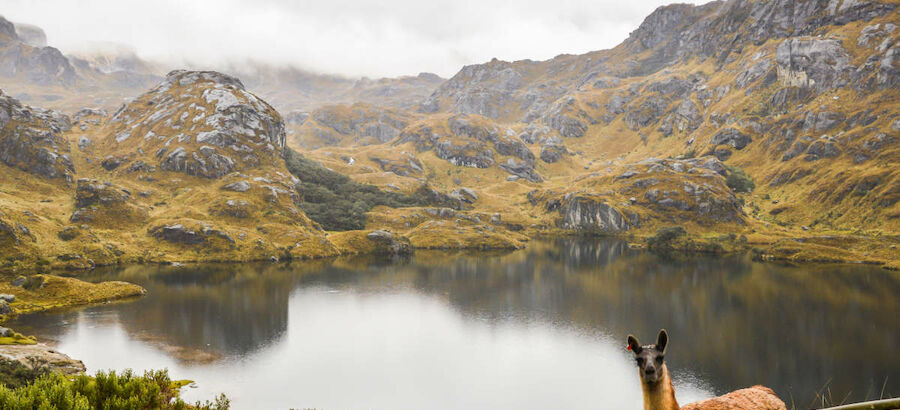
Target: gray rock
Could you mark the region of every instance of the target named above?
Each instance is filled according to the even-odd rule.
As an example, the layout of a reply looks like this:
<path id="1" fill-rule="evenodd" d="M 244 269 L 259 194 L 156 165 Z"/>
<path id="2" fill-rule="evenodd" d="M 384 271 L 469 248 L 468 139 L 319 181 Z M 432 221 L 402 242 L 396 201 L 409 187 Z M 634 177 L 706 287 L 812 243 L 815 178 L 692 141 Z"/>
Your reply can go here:
<path id="1" fill-rule="evenodd" d="M 224 190 L 236 192 L 244 192 L 248 191 L 251 187 L 250 183 L 246 181 L 236 181 L 238 182 L 233 182 L 225 185 L 221 188 Z"/>
<path id="2" fill-rule="evenodd" d="M 83 136 L 79 138 L 78 143 L 78 148 L 83 151 L 88 150 L 93 144 L 92 140 L 85 136 Z"/>
<path id="3" fill-rule="evenodd" d="M 668 105 L 667 101 L 662 97 L 658 95 L 654 95 L 644 100 L 638 107 L 630 106 L 624 117 L 624 121 L 631 129 L 636 131 L 653 123 L 659 120 L 665 111 Z"/>
<path id="4" fill-rule="evenodd" d="M 827 39 L 810 39 L 806 40 L 794 38 L 783 41 L 776 49 L 776 57 L 778 77 L 784 85 L 823 90 L 838 88 L 846 85 L 848 81 L 847 77 L 851 68 L 849 64 L 849 56 L 839 40 Z"/>
<path id="5" fill-rule="evenodd" d="M 0 294 L 0 300 L 6 301 L 8 303 L 13 303 L 15 300 L 16 299 L 15 295 L 9 294 Z"/>
<path id="6" fill-rule="evenodd" d="M 0 300 L 0 315 L 7 315 L 12 314 L 13 310 L 7 301 L 3 300 Z"/>
<path id="7" fill-rule="evenodd" d="M 828 141 L 818 140 L 811 144 L 804 159 L 808 161 L 814 161 L 823 158 L 833 158 L 839 156 L 841 151 L 833 142 Z"/>
<path id="8" fill-rule="evenodd" d="M 19 101 L 0 92 L 0 129 L 4 130 L 0 135 L 0 161 L 12 167 L 16 167 L 26 172 L 48 178 L 70 178 L 76 172 L 68 154 L 70 150 L 68 141 L 61 136 L 61 132 L 68 130 L 71 126 L 69 118 L 56 112 L 22 105 Z M 12 122 L 12 126 L 6 126 Z"/>
<path id="9" fill-rule="evenodd" d="M 764 75 L 769 72 L 772 66 L 772 61 L 768 58 L 762 58 L 740 74 L 735 81 L 735 85 L 739 88 L 744 88 Z"/>
<path id="10" fill-rule="evenodd" d="M 101 166 L 108 171 L 111 171 L 115 169 L 120 166 L 123 160 L 115 156 L 109 155 L 101 162 Z"/>
<path id="11" fill-rule="evenodd" d="M 194 245 L 203 243 L 206 241 L 205 237 L 196 231 L 185 228 L 185 226 L 181 224 L 173 224 L 171 225 L 166 225 L 152 229 L 151 231 L 151 235 L 170 242 L 190 245 Z"/>
<path id="12" fill-rule="evenodd" d="M 587 113 L 579 108 L 576 99 L 571 96 L 566 96 L 552 104 L 548 110 L 543 116 L 543 122 L 553 129 L 557 131 L 561 136 L 569 138 L 575 138 L 584 136 L 587 130 L 587 122 L 591 121 Z"/>
<path id="13" fill-rule="evenodd" d="M 390 232 L 382 230 L 376 230 L 366 235 L 368 239 L 381 245 L 377 251 L 379 253 L 384 253 L 394 255 L 412 254 L 412 249 L 408 242 L 399 240 L 392 234 Z"/>
<path id="14" fill-rule="evenodd" d="M 563 219 L 561 223 L 562 228 L 583 231 L 594 231 L 606 233 L 613 233 L 626 231 L 632 227 L 627 218 L 617 209 L 607 204 L 592 198 L 580 196 L 575 196 L 566 200 L 564 206 L 559 208 L 563 215 Z"/>
<path id="15" fill-rule="evenodd" d="M 450 192 L 449 196 L 459 201 L 470 204 L 476 202 L 478 198 L 477 194 L 472 189 L 463 187 L 454 190 Z"/>
<path id="16" fill-rule="evenodd" d="M 734 148 L 739 150 L 744 148 L 752 141 L 751 137 L 733 128 L 726 128 L 716 133 L 711 140 L 710 143 L 714 145 L 730 145 Z"/>
<path id="17" fill-rule="evenodd" d="M 806 131 L 825 132 L 835 127 L 845 120 L 845 115 L 841 113 L 836 112 L 822 111 L 815 114 L 811 112 L 807 115 L 804 121 L 804 126 L 803 130 Z"/>
<path id="18" fill-rule="evenodd" d="M 542 178 L 538 175 L 531 164 L 524 162 L 519 162 L 510 158 L 507 162 L 499 164 L 499 167 L 509 173 L 532 182 L 538 183 L 543 182 Z"/>
<path id="19" fill-rule="evenodd" d="M 541 160 L 547 163 L 554 163 L 556 162 L 565 155 L 569 153 L 565 146 L 553 144 L 543 145 L 542 147 L 540 155 Z"/>
<path id="20" fill-rule="evenodd" d="M 109 205 L 119 203 L 123 203 L 130 198 L 130 193 L 126 190 L 113 184 L 85 178 L 82 178 L 77 181 L 76 189 L 75 202 L 76 208 L 83 208 L 95 205 Z"/>

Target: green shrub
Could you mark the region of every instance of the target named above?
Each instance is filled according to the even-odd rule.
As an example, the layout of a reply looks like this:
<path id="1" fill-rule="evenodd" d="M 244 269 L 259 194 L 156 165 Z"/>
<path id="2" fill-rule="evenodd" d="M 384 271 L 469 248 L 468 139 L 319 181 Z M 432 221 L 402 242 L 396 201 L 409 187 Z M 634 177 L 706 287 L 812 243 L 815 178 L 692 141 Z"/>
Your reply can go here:
<path id="1" fill-rule="evenodd" d="M 731 166 L 727 166 L 729 173 L 726 179 L 727 186 L 736 192 L 750 192 L 755 188 L 755 184 L 751 177 L 748 176 L 743 169 Z"/>
<path id="2" fill-rule="evenodd" d="M 4 358 L 0 358 L 0 385 L 12 388 L 16 388 L 27 385 L 42 376 L 48 373 L 46 368 L 38 366 L 34 368 L 28 367 L 16 360 L 12 360 Z"/>
<path id="3" fill-rule="evenodd" d="M 345 175 L 330 170 L 319 164 L 304 157 L 291 149 L 286 149 L 285 158 L 288 170 L 302 181 L 297 190 L 301 200 L 299 206 L 312 220 L 320 224 L 323 229 L 333 231 L 358 230 L 365 228 L 366 218 L 365 214 L 375 206 L 404 207 L 423 204 L 419 197 L 381 191 L 378 187 L 355 182 Z"/>
<path id="4" fill-rule="evenodd" d="M 130 369 L 118 374 L 114 372 L 98 372 L 94 377 L 83 375 L 69 377 L 56 373 L 44 374 L 29 384 L 13 388 L 0 385 L 0 408 L 7 409 L 145 409 L 186 409 L 191 407 L 178 397 L 178 391 L 165 370 L 144 372 L 143 376 L 137 376 Z M 213 402 L 197 403 L 192 406 L 201 409 L 227 409 L 231 405 L 225 395 L 221 395 Z"/>
<path id="5" fill-rule="evenodd" d="M 43 276 L 33 275 L 27 277 L 22 285 L 24 289 L 28 290 L 33 291 L 42 287 L 45 280 Z"/>
<path id="6" fill-rule="evenodd" d="M 652 248 L 658 248 L 668 246 L 670 242 L 682 236 L 686 236 L 686 230 L 680 226 L 674 226 L 672 227 L 663 227 L 659 228 L 654 236 L 652 236 L 647 239 L 648 245 Z"/>

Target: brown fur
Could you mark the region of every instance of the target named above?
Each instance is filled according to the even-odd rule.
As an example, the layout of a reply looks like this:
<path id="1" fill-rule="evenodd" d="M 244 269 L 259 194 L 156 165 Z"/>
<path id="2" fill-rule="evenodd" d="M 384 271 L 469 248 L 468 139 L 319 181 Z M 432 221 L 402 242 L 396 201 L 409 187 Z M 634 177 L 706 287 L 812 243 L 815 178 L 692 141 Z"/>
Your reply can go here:
<path id="1" fill-rule="evenodd" d="M 786 410 L 786 406 L 784 402 L 778 398 L 772 390 L 763 386 L 757 385 L 752 387 L 734 391 L 725 395 L 693 403 L 681 407 L 681 410 Z"/>
<path id="2" fill-rule="evenodd" d="M 641 382 L 643 395 L 644 410 L 678 410 L 679 406 L 676 399 L 674 389 L 667 369 L 665 365 L 661 366 L 662 377 L 658 383 L 651 384 L 645 382 Z"/>

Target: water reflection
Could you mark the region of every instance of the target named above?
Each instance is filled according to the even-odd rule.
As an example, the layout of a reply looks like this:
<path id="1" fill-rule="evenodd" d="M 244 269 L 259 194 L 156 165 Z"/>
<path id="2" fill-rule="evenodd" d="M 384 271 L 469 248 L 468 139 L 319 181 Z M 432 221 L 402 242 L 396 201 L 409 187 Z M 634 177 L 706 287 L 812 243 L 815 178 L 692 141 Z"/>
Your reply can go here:
<path id="1" fill-rule="evenodd" d="M 636 376 L 621 346 L 627 332 L 649 339 L 665 326 L 671 338 L 667 360 L 680 385 L 682 400 L 756 384 L 771 385 L 784 399 L 804 409 L 827 382 L 834 397 L 861 400 L 882 394 L 900 396 L 900 355 L 872 354 L 893 351 L 900 341 L 900 274 L 862 266 L 819 266 L 793 267 L 756 263 L 744 258 L 665 257 L 630 249 L 620 241 L 565 239 L 531 244 L 530 249 L 508 253 L 460 253 L 420 252 L 412 259 L 399 261 L 365 258 L 283 264 L 210 265 L 178 267 L 133 267 L 94 272 L 89 280 L 120 279 L 143 284 L 151 295 L 135 302 L 20 318 L 12 327 L 61 341 L 60 349 L 84 360 L 90 368 L 168 366 L 199 381 L 203 390 L 214 386 L 239 399 L 268 392 L 273 407 L 384 408 L 522 407 L 527 408 L 632 408 L 640 402 Z M 305 396 L 285 387 L 295 381 L 307 385 Z M 110 360 L 109 350 L 122 349 L 122 359 Z M 434 405 L 434 397 L 445 397 L 445 404 Z"/>

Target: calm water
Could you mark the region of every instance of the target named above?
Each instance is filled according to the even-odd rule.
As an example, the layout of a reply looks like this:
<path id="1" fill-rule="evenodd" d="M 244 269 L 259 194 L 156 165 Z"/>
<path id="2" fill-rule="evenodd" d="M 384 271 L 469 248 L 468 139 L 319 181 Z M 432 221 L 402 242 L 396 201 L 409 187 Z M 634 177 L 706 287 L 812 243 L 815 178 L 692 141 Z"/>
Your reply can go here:
<path id="1" fill-rule="evenodd" d="M 93 272 L 88 280 L 120 279 L 138 283 L 149 289 L 149 295 L 136 301 L 21 317 L 9 326 L 57 343 L 60 350 L 84 361 L 89 370 L 168 368 L 173 378 L 196 380 L 196 386 L 185 391 L 187 399 L 212 398 L 215 393 L 226 392 L 236 408 L 417 409 L 639 409 L 641 401 L 636 370 L 623 346 L 629 332 L 650 344 L 661 326 L 671 335 L 667 359 L 682 403 L 755 384 L 771 385 L 785 401 L 806 409 L 822 390 L 838 401 L 900 395 L 900 274 L 866 266 L 789 266 L 755 263 L 744 257 L 712 258 L 669 258 L 629 249 L 622 242 L 573 239 L 532 243 L 529 249 L 508 253 L 451 254 L 420 252 L 409 260 L 348 259 L 280 264 L 204 265 L 177 267 L 138 266 Z"/>

